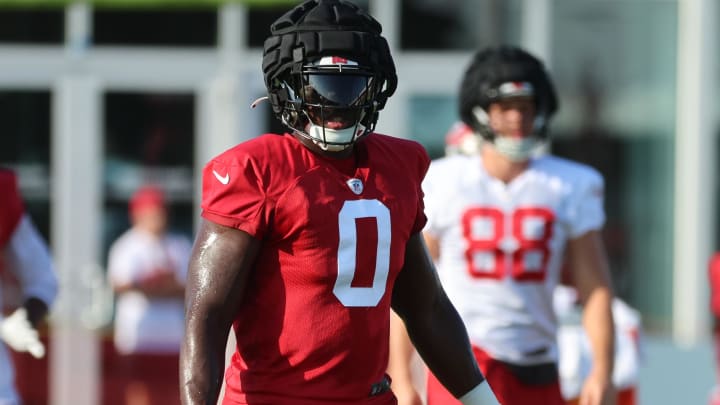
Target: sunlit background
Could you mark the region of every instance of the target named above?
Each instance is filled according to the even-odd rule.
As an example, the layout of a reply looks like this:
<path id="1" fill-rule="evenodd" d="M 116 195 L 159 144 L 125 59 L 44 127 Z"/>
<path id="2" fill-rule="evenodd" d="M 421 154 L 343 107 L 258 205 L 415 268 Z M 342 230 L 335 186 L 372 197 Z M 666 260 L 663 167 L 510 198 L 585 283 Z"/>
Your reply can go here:
<path id="1" fill-rule="evenodd" d="M 0 164 L 17 170 L 29 211 L 51 245 L 61 280 L 61 292 L 45 337 L 50 341 L 49 359 L 36 363 L 19 356 L 18 379 L 28 403 L 95 405 L 114 395 L 111 349 L 113 298 L 104 277 L 108 245 L 128 226 L 127 200 L 137 186 L 149 180 L 163 184 L 170 198 L 173 228 L 190 236 L 198 219 L 199 170 L 210 157 L 241 141 L 279 128 L 266 104 L 253 110 L 248 106 L 265 92 L 260 71 L 261 47 L 270 23 L 297 1 L 115 0 L 91 2 L 2 0 L 0 4 Z M 718 91 L 717 28 L 720 16 L 715 0 L 356 0 L 382 22 L 395 57 L 400 86 L 381 115 L 377 131 L 420 141 L 434 158 L 442 155 L 444 134 L 456 119 L 456 96 L 459 79 L 474 50 L 486 45 L 506 43 L 524 46 L 546 61 L 558 88 L 562 108 L 551 126 L 550 151 L 590 164 L 602 172 L 607 182 L 605 242 L 610 256 L 616 293 L 642 313 L 646 335 L 639 399 L 643 405 L 704 404 L 715 379 L 711 346 L 706 269 L 709 256 L 718 246 L 717 189 L 718 105 L 712 103 Z"/>

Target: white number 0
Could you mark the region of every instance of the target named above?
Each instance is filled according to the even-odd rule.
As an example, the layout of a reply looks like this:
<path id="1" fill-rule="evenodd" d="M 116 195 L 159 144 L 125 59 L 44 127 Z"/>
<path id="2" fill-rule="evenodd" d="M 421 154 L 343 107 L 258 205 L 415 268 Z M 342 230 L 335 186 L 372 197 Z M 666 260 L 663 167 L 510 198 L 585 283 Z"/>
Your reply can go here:
<path id="1" fill-rule="evenodd" d="M 391 234 L 390 210 L 378 200 L 354 200 L 345 202 L 339 214 L 339 242 L 337 258 L 338 274 L 334 287 L 333 292 L 342 304 L 348 307 L 373 307 L 377 305 L 385 293 L 389 269 Z M 375 218 L 377 225 L 377 248 L 373 281 L 371 287 L 355 287 L 351 285 L 356 272 L 357 240 L 364 236 L 358 235 L 356 221 L 360 218 Z"/>

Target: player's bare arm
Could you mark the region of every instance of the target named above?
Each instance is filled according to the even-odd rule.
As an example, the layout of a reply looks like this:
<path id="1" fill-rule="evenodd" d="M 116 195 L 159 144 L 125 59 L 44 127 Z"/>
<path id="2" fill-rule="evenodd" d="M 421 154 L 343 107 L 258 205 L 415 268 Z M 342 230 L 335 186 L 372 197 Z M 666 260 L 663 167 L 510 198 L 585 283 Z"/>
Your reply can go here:
<path id="1" fill-rule="evenodd" d="M 413 383 L 412 366 L 412 361 L 414 356 L 415 350 L 407 334 L 406 329 L 402 320 L 395 312 L 392 311 L 390 323 L 390 349 L 387 372 L 393 381 L 391 387 L 398 401 L 398 405 L 423 405 L 420 396 Z"/>
<path id="2" fill-rule="evenodd" d="M 388 373 L 392 379 L 392 388 L 398 400 L 398 405 L 412 404 L 419 403 L 420 399 L 412 380 L 412 361 L 415 350 L 411 342 L 404 324 L 401 318 L 394 311 L 391 315 L 390 340 L 390 354 L 388 366 Z M 434 262 L 437 262 L 439 255 L 439 241 L 427 233 L 423 233 L 423 237 L 427 248 L 428 253 Z"/>
<path id="3" fill-rule="evenodd" d="M 428 233 L 424 231 L 423 235 L 424 241 L 427 247 L 428 252 L 430 256 L 435 263 L 439 260 L 440 254 L 440 244 L 439 240 Z"/>
<path id="4" fill-rule="evenodd" d="M 593 354 L 593 367 L 581 394 L 581 403 L 592 405 L 598 404 L 610 405 L 615 403 L 614 392 L 611 379 L 613 367 L 614 351 L 614 326 L 611 310 L 611 306 L 613 294 L 610 281 L 608 261 L 599 231 L 589 231 L 583 235 L 568 242 L 568 257 L 574 282 L 577 288 L 580 299 L 584 306 L 583 323 L 590 341 Z"/>
<path id="5" fill-rule="evenodd" d="M 465 328 L 459 316 L 447 297 L 435 272 L 432 261 L 427 251 L 422 235 L 418 233 L 412 236 L 408 242 L 405 255 L 405 264 L 396 281 L 393 293 L 392 307 L 405 323 L 410 338 L 421 356 L 430 369 L 454 396 L 459 398 L 484 381 L 483 377 L 475 361 Z"/>
<path id="6" fill-rule="evenodd" d="M 183 404 L 216 404 L 222 382 L 226 342 L 233 318 L 243 296 L 248 276 L 252 268 L 259 246 L 259 241 L 242 231 L 203 220 L 197 235 L 189 265 L 186 295 L 186 334 L 181 350 L 180 370 L 181 398 Z"/>

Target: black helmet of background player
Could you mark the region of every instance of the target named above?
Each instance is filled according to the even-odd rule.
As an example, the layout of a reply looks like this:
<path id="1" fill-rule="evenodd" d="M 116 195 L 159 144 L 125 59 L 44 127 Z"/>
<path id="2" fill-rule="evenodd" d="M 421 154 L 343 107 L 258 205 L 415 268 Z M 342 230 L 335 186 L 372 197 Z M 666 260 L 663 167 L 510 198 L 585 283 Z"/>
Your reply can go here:
<path id="1" fill-rule="evenodd" d="M 558 106 L 555 90 L 542 62 L 524 50 L 515 47 L 503 46 L 481 51 L 477 53 L 465 73 L 460 89 L 459 107 L 461 119 L 486 141 L 492 143 L 499 152 L 514 161 L 528 160 L 538 144 L 545 140 L 548 123 Z M 488 112 L 489 106 L 494 102 L 513 97 L 533 97 L 535 104 L 535 115 L 532 133 L 520 138 L 504 136 L 495 132 L 490 126 Z"/>
<path id="2" fill-rule="evenodd" d="M 394 64 L 387 42 L 381 35 L 382 27 L 374 18 L 355 5 L 343 0 L 309 0 L 295 7 L 272 24 L 270 37 L 264 43 L 263 72 L 270 102 L 277 117 L 297 134 L 311 140 L 323 150 L 338 151 L 346 149 L 360 138 L 373 131 L 380 111 L 397 87 L 397 78 Z"/>

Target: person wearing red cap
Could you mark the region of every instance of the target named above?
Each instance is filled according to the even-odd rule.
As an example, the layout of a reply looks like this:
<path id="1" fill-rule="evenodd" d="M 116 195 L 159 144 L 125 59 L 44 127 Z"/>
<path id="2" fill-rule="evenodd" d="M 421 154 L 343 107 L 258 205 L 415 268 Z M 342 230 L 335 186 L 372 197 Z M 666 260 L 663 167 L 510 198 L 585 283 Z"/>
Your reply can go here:
<path id="1" fill-rule="evenodd" d="M 114 337 L 115 346 L 121 357 L 128 380 L 125 392 L 125 404 L 179 403 L 179 391 L 177 381 L 179 349 L 184 329 L 183 300 L 185 280 L 191 245 L 187 237 L 167 233 L 167 207 L 162 189 L 154 186 L 144 186 L 137 190 L 129 201 L 129 213 L 132 226 L 111 245 L 108 261 L 108 273 L 117 297 Z"/>

